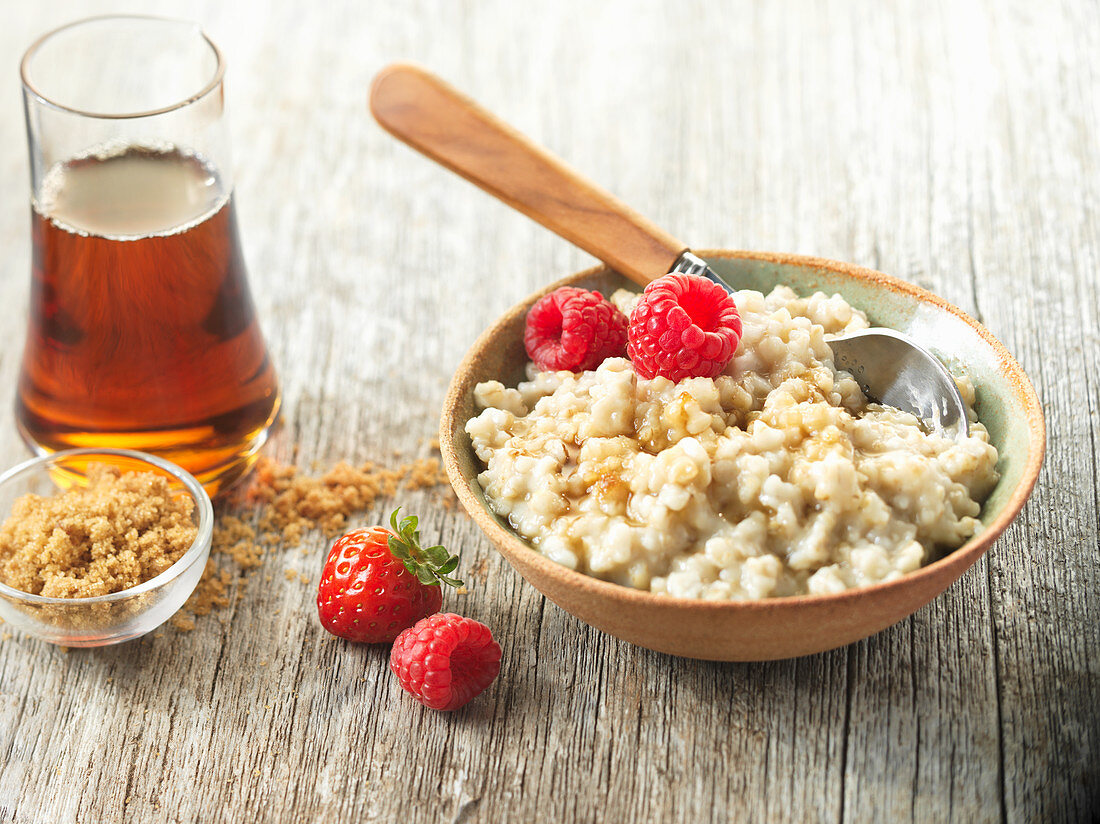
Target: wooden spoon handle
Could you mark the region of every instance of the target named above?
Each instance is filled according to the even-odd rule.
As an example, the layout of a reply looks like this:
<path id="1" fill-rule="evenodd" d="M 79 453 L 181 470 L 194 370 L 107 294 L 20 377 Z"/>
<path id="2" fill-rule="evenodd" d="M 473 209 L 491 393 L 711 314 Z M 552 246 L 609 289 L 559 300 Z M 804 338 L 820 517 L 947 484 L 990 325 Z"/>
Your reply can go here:
<path id="1" fill-rule="evenodd" d="M 369 104 L 375 119 L 394 136 L 592 254 L 642 286 L 668 272 L 687 247 L 599 187 L 586 180 L 554 156 L 432 74 L 414 65 L 394 64 L 383 69 L 373 80 Z"/>

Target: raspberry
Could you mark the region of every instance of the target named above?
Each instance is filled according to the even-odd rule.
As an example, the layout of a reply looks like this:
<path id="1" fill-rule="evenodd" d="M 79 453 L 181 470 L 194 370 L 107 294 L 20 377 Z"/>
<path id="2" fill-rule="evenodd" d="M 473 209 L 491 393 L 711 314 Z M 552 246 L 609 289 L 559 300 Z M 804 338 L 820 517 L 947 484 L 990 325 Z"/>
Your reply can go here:
<path id="1" fill-rule="evenodd" d="M 688 377 L 715 377 L 723 371 L 735 353 L 742 331 L 742 322 L 732 296 L 721 286 L 704 277 L 677 273 L 664 276 L 648 284 L 630 319 L 628 351 L 637 375 L 647 379 L 660 375 L 676 382 Z"/>
<path id="2" fill-rule="evenodd" d="M 449 711 L 463 706 L 487 688 L 499 674 L 501 652 L 488 627 L 481 623 L 452 613 L 439 613 L 423 619 L 400 634 L 394 641 L 389 664 L 404 689 L 420 702 L 433 709 Z"/>
<path id="3" fill-rule="evenodd" d="M 606 358 L 624 355 L 626 350 L 628 318 L 598 292 L 572 287 L 562 287 L 538 300 L 527 314 L 524 338 L 526 352 L 539 369 L 545 371 L 582 371 L 596 369 Z"/>

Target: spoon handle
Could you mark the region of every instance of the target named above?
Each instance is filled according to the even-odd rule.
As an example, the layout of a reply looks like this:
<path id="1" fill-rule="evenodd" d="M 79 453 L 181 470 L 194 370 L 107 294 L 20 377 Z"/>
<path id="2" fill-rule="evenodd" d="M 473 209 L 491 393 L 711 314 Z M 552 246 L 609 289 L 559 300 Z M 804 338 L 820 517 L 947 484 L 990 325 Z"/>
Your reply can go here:
<path id="1" fill-rule="evenodd" d="M 409 64 L 393 64 L 381 70 L 372 83 L 369 106 L 376 120 L 394 136 L 608 264 L 642 286 L 670 271 L 687 247 L 604 190 L 591 183 L 547 151 L 428 71 Z"/>

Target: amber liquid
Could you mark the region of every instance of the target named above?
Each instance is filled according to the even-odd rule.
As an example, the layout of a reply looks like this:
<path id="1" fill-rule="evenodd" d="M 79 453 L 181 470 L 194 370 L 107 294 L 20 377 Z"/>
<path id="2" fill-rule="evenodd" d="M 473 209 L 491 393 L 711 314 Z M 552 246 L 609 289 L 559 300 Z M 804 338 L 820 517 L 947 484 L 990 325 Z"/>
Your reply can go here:
<path id="1" fill-rule="evenodd" d="M 177 151 L 129 147 L 116 152 L 77 159 L 50 170 L 32 214 L 33 260 L 30 319 L 17 400 L 17 420 L 24 437 L 41 452 L 80 446 L 126 447 L 159 454 L 189 469 L 213 494 L 243 474 L 254 460 L 279 409 L 278 383 L 253 308 L 240 247 L 233 204 L 214 171 L 194 156 Z"/>

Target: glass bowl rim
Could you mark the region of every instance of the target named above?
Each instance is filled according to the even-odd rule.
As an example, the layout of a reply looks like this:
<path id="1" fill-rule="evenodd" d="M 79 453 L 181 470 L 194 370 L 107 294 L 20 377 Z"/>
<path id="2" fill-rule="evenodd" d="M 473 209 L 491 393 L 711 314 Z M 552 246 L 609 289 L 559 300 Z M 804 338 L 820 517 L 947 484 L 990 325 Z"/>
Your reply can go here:
<path id="1" fill-rule="evenodd" d="M 0 487 L 25 472 L 42 467 L 56 460 L 81 455 L 102 455 L 124 457 L 150 464 L 166 472 L 181 482 L 195 501 L 198 518 L 198 531 L 192 544 L 184 554 L 167 569 L 147 581 L 130 588 L 109 594 L 84 598 L 64 598 L 43 596 L 19 590 L 0 582 L 0 595 L 8 599 L 36 605 L 82 606 L 117 602 L 158 589 L 174 580 L 211 548 L 214 515 L 211 499 L 197 479 L 181 467 L 165 459 L 138 450 L 104 447 L 83 447 L 54 452 L 29 459 L 12 467 L 0 474 Z"/>
<path id="2" fill-rule="evenodd" d="M 27 48 L 20 62 L 20 76 L 24 91 L 40 103 L 55 110 L 88 118 L 108 120 L 124 120 L 145 118 L 164 114 L 184 108 L 204 98 L 224 81 L 226 64 L 223 53 L 198 22 L 181 18 L 155 15 L 122 13 L 98 15 L 82 18 L 51 29 L 40 36 Z M 183 99 L 158 108 L 132 112 L 95 112 L 82 109 L 55 101 L 38 89 L 30 76 L 30 62 L 48 40 L 62 32 L 88 24 L 112 20 L 119 21 L 140 21 L 184 25 L 194 28 L 213 53 L 216 63 L 213 75 L 200 89 Z"/>

